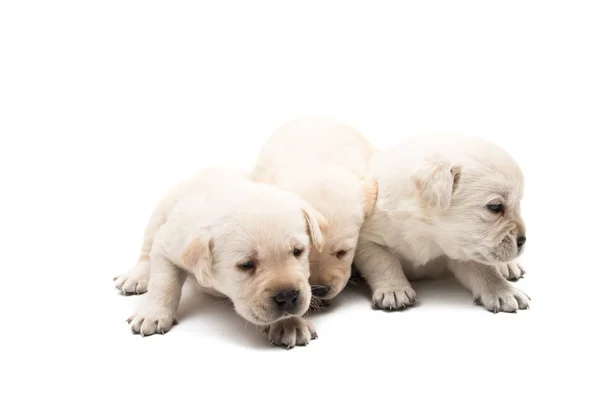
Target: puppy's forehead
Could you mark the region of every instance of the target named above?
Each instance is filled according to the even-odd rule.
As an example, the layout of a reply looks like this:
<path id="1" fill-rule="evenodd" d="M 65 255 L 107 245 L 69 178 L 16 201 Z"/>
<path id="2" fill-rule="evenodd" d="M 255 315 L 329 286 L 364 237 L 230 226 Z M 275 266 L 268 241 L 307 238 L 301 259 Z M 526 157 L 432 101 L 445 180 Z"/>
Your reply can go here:
<path id="1" fill-rule="evenodd" d="M 284 226 L 260 225 L 260 222 L 255 222 L 256 225 L 246 225 L 238 221 L 234 221 L 222 226 L 220 238 L 220 244 L 221 248 L 237 258 L 263 259 L 282 256 L 284 254 L 288 254 L 295 247 L 307 248 L 310 243 L 308 234 L 303 231 L 303 227 L 295 231 L 292 228 Z"/>

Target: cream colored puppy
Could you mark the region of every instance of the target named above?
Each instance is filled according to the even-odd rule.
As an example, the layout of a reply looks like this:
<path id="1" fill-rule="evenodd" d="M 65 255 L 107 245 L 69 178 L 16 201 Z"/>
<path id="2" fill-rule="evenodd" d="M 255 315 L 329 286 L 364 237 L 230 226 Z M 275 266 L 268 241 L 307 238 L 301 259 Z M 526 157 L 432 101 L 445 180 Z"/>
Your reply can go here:
<path id="1" fill-rule="evenodd" d="M 167 332 L 174 323 L 184 281 L 191 274 L 203 288 L 214 294 L 226 296 L 231 300 L 237 313 L 251 323 L 269 327 L 270 341 L 290 347 L 297 344 L 306 345 L 316 334 L 310 324 L 302 324 L 302 329 L 288 329 L 289 319 L 293 320 L 307 311 L 310 303 L 309 269 L 308 254 L 311 243 L 318 249 L 322 249 L 323 241 L 318 221 L 323 219 L 315 210 L 295 194 L 270 185 L 252 182 L 246 175 L 235 170 L 211 168 L 202 171 L 195 177 L 170 191 L 158 205 L 147 226 L 139 262 L 132 270 L 116 279 L 116 286 L 124 292 L 142 293 L 148 291 L 142 306 L 128 321 L 133 332 L 144 336 Z"/>
<path id="2" fill-rule="evenodd" d="M 521 269 L 513 260 L 523 252 L 525 240 L 525 227 L 520 214 L 520 202 L 523 196 L 523 175 L 517 163 L 501 148 L 481 139 L 451 134 L 435 134 L 414 138 L 380 153 L 373 160 L 369 176 L 379 183 L 379 197 L 375 210 L 362 227 L 355 264 L 371 287 L 373 304 L 378 308 L 396 310 L 415 303 L 416 295 L 408 280 L 436 276 L 449 269 L 460 282 L 473 293 L 476 300 L 491 311 L 515 312 L 529 307 L 529 297 L 506 281 L 500 270 Z"/>
<path id="3" fill-rule="evenodd" d="M 324 231 L 325 242 L 322 251 L 313 247 L 310 251 L 310 280 L 314 296 L 321 299 L 331 299 L 340 293 L 346 285 L 351 274 L 351 267 L 360 228 L 366 216 L 371 213 L 377 197 L 377 186 L 375 181 L 363 181 L 372 155 L 372 149 L 368 141 L 355 129 L 330 118 L 322 117 L 304 117 L 283 125 L 270 137 L 261 150 L 252 175 L 256 181 L 274 184 L 297 193 L 325 217 L 327 221 Z"/>

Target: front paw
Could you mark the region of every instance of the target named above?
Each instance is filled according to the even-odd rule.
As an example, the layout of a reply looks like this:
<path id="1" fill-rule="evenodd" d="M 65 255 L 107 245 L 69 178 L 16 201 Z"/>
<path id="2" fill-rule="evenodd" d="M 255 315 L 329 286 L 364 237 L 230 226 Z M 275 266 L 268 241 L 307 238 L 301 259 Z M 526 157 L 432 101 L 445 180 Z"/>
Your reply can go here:
<path id="1" fill-rule="evenodd" d="M 510 262 L 505 264 L 498 266 L 499 271 L 504 278 L 510 281 L 516 282 L 520 279 L 525 275 L 525 271 L 519 263 L 515 262 Z"/>
<path id="2" fill-rule="evenodd" d="M 303 318 L 294 316 L 274 323 L 266 327 L 264 331 L 268 334 L 269 341 L 274 345 L 283 346 L 290 349 L 297 345 L 302 346 L 308 345 L 312 339 L 316 339 L 317 335 L 315 330 L 311 323 Z"/>
<path id="3" fill-rule="evenodd" d="M 372 298 L 373 306 L 378 309 L 391 311 L 404 309 L 415 304 L 416 300 L 416 294 L 412 287 L 408 284 L 400 286 L 385 288 L 379 288 L 374 291 Z"/>
<path id="4" fill-rule="evenodd" d="M 121 291 L 124 295 L 141 294 L 147 292 L 148 283 L 149 279 L 149 274 L 147 270 L 136 267 L 125 273 L 115 277 L 112 281 L 115 281 L 115 287 Z"/>
<path id="5" fill-rule="evenodd" d="M 475 303 L 482 305 L 488 310 L 494 313 L 502 312 L 515 313 L 519 310 L 529 309 L 529 304 L 530 300 L 529 296 L 522 291 L 512 286 L 507 286 L 505 287 L 497 288 L 485 292 L 481 294 L 475 299 Z"/>
<path id="6" fill-rule="evenodd" d="M 177 323 L 173 314 L 170 310 L 161 308 L 148 308 L 150 309 L 139 312 L 127 319 L 131 329 L 134 334 L 139 334 L 142 336 L 149 336 L 155 334 L 164 334 L 170 330 L 173 325 Z"/>

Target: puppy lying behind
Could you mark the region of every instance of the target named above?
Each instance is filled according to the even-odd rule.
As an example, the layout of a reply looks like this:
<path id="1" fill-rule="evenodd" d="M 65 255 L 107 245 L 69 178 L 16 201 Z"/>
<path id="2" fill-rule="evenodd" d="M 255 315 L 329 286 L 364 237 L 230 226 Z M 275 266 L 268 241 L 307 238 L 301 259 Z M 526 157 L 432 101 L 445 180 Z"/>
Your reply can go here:
<path id="1" fill-rule="evenodd" d="M 142 293 L 148 291 L 147 297 L 139 309 L 128 321 L 133 332 L 144 336 L 167 332 L 174 323 L 184 281 L 188 275 L 195 277 L 199 284 L 213 294 L 226 296 L 232 301 L 236 312 L 251 323 L 268 327 L 272 343 L 290 346 L 307 344 L 316 334 L 310 324 L 303 324 L 301 329 L 287 329 L 289 321 L 305 313 L 309 307 L 311 295 L 308 279 L 309 273 L 308 253 L 311 243 L 320 251 L 324 245 L 319 222 L 322 218 L 313 208 L 295 194 L 270 185 L 254 183 L 246 175 L 235 170 L 212 168 L 201 171 L 197 176 L 173 189 L 161 200 L 148 222 L 139 261 L 132 270 L 116 279 L 116 286 L 124 292 Z"/>
<path id="2" fill-rule="evenodd" d="M 449 269 L 460 282 L 473 293 L 475 300 L 491 311 L 515 312 L 529 307 L 529 297 L 506 281 L 500 270 L 508 277 L 510 270 L 521 269 L 513 260 L 523 252 L 526 238 L 524 223 L 520 215 L 520 202 L 523 196 L 523 175 L 518 165 L 505 151 L 489 142 L 475 138 L 449 134 L 435 134 L 414 138 L 380 153 L 373 160 L 369 176 L 379 183 L 379 196 L 375 210 L 362 227 L 355 264 L 371 287 L 373 303 L 377 308 L 395 310 L 414 304 L 416 295 L 408 280 L 437 276 Z"/>
<path id="3" fill-rule="evenodd" d="M 345 287 L 351 274 L 351 267 L 360 228 L 365 218 L 373 209 L 377 196 L 377 184 L 373 181 L 363 181 L 372 155 L 372 148 L 366 139 L 354 128 L 325 117 L 304 117 L 283 125 L 270 137 L 261 150 L 251 177 L 257 181 L 274 184 L 294 192 L 309 203 L 326 218 L 327 222 L 324 231 L 325 242 L 321 251 L 314 246 L 310 251 L 310 281 L 314 297 L 322 299 L 332 299 Z"/>

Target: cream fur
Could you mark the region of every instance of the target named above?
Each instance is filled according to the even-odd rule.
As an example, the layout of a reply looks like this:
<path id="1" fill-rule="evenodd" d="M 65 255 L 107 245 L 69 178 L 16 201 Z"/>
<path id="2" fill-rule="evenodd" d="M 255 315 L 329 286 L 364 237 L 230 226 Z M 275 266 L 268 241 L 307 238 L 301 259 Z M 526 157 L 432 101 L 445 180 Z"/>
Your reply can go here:
<path id="1" fill-rule="evenodd" d="M 323 250 L 311 249 L 310 256 L 310 283 L 316 288 L 329 288 L 328 292 L 317 297 L 324 299 L 332 299 L 345 287 L 349 278 L 360 227 L 374 206 L 377 196 L 377 186 L 375 182 L 364 180 L 372 154 L 372 149 L 368 141 L 354 128 L 330 118 L 322 117 L 303 117 L 285 124 L 272 135 L 262 148 L 252 174 L 253 179 L 260 182 L 270 183 L 295 192 L 316 208 L 327 220 L 324 231 L 325 239 Z"/>
<path id="2" fill-rule="evenodd" d="M 487 310 L 512 312 L 529 307 L 528 296 L 507 282 L 505 278 L 519 278 L 523 271 L 514 260 L 525 249 L 517 250 L 516 237 L 525 235 L 525 227 L 520 214 L 520 204 L 524 190 L 523 175 L 518 165 L 507 153 L 497 146 L 481 139 L 451 134 L 432 134 L 413 138 L 379 153 L 373 159 L 369 177 L 379 183 L 379 197 L 374 211 L 362 227 L 355 264 L 372 288 L 374 306 L 385 309 L 400 309 L 415 303 L 416 295 L 408 280 L 426 277 L 434 277 L 449 269 Z M 506 207 L 501 214 L 494 213 L 486 206 L 501 203 Z"/>
<path id="3" fill-rule="evenodd" d="M 212 168 L 202 171 L 194 178 L 174 188 L 161 200 L 148 223 L 138 264 L 129 272 L 116 278 L 116 287 L 125 292 L 143 293 L 147 289 L 148 293 L 142 306 L 129 320 L 132 330 L 143 335 L 168 332 L 175 320 L 183 283 L 188 276 L 193 276 L 202 287 L 212 294 L 225 296 L 232 300 L 236 312 L 251 323 L 278 328 L 284 319 L 305 314 L 310 304 L 309 267 L 308 255 L 311 245 L 321 249 L 323 240 L 318 223 L 322 218 L 309 204 L 291 192 L 266 184 L 251 182 L 247 174 L 235 170 Z M 297 290 L 299 295 L 293 309 L 283 310 L 277 307 L 274 297 L 283 290 Z M 297 344 L 307 344 L 306 335 L 291 336 L 287 334 L 272 338 L 275 343 L 291 347 Z M 253 261 L 257 267 L 250 269 L 239 267 L 246 261 Z M 293 249 L 304 251 L 299 255 L 293 255 Z"/>

